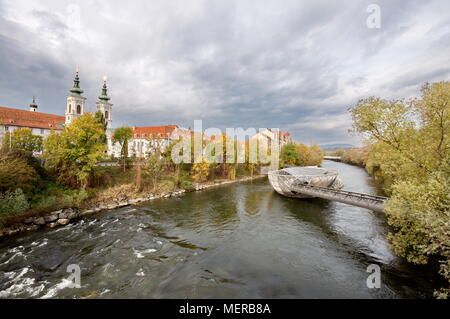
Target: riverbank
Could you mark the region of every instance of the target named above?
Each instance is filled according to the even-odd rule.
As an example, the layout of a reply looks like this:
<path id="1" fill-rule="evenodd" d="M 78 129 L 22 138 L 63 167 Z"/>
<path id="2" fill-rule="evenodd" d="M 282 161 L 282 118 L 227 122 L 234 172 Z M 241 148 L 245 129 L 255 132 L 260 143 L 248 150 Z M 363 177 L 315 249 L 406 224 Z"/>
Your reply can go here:
<path id="1" fill-rule="evenodd" d="M 198 184 L 190 189 L 177 189 L 173 191 L 165 192 L 157 194 L 155 193 L 145 193 L 135 197 L 129 198 L 115 198 L 108 201 L 110 202 L 99 202 L 92 204 L 87 208 L 76 208 L 76 207 L 60 209 L 40 216 L 26 216 L 12 225 L 4 228 L 0 228 L 0 240 L 4 240 L 18 234 L 37 230 L 43 228 L 53 228 L 66 225 L 83 217 L 89 215 L 103 211 L 137 204 L 143 202 L 164 198 L 177 197 L 181 196 L 185 193 L 199 191 L 223 185 L 234 183 L 247 181 L 266 177 L 266 175 L 255 175 L 253 176 L 242 177 L 234 180 L 221 180 L 208 183 Z"/>

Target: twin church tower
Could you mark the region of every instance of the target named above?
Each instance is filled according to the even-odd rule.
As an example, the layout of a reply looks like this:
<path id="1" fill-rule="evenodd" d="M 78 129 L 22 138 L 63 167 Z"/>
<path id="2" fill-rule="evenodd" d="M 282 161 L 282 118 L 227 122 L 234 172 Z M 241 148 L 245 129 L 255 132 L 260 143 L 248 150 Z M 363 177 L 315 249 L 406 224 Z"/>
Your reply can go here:
<path id="1" fill-rule="evenodd" d="M 79 117 L 84 114 L 84 111 L 86 98 L 81 95 L 84 91 L 80 88 L 80 84 L 79 73 L 77 69 L 75 76 L 73 86 L 70 90 L 70 93 L 67 97 L 67 102 L 65 116 L 65 125 L 69 125 L 73 120 Z M 107 93 L 106 76 L 103 79 L 103 85 L 101 94 L 98 98 L 100 99 L 96 103 L 96 112 L 100 111 L 103 115 L 106 123 L 106 133 L 108 141 L 108 153 L 110 153 L 112 146 L 111 138 L 112 136 L 112 106 L 114 105 L 109 102 L 110 98 Z"/>

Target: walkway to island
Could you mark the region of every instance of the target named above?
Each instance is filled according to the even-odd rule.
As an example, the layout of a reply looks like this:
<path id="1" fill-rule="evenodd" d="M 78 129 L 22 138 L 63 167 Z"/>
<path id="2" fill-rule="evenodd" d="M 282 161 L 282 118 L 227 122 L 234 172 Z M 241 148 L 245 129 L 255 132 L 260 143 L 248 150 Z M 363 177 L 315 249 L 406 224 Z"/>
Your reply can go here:
<path id="1" fill-rule="evenodd" d="M 304 185 L 298 184 L 294 186 L 291 186 L 291 192 L 295 194 L 298 193 L 304 194 L 310 196 L 341 202 L 347 204 L 365 208 L 370 209 L 374 211 L 380 212 L 384 212 L 384 207 L 385 201 L 389 198 L 375 195 L 354 192 L 348 191 L 329 188 L 321 187 L 309 185 Z"/>

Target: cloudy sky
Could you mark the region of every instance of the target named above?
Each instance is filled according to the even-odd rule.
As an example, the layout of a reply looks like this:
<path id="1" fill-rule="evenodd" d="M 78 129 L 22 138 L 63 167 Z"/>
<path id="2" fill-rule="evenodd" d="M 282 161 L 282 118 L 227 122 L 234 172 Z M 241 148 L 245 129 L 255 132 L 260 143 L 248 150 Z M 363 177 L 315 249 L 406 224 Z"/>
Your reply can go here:
<path id="1" fill-rule="evenodd" d="M 360 98 L 373 95 L 389 98 L 417 96 L 422 82 L 450 80 L 450 1 L 326 1 L 206 0 L 96 1 L 92 0 L 72 1 L 51 0 L 47 1 L 0 0 L 0 106 L 27 108 L 32 96 L 36 94 L 40 112 L 64 114 L 66 96 L 71 86 L 76 65 L 80 68 L 81 86 L 87 98 L 87 110 L 93 110 L 99 94 L 103 75 L 107 75 L 113 109 L 113 126 L 128 125 L 149 126 L 153 125 L 176 124 L 186 127 L 192 126 L 195 119 L 202 119 L 205 127 L 272 127 L 290 131 L 295 140 L 309 143 L 313 141 L 321 144 L 342 143 L 359 144 L 358 138 L 346 133 L 352 124 L 346 110 Z M 381 10 L 381 28 L 368 28 L 366 22 L 370 14 L 366 10 L 370 3 L 377 3 Z"/>

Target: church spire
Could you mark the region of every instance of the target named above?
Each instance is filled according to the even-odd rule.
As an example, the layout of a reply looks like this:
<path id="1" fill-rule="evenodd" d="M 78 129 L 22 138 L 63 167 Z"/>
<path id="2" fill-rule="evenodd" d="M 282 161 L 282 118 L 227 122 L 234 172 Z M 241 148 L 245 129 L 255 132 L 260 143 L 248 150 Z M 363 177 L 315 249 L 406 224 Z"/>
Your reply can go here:
<path id="1" fill-rule="evenodd" d="M 81 95 L 83 92 L 80 87 L 79 84 L 80 83 L 78 67 L 77 66 L 76 74 L 74 80 L 74 84 L 72 89 L 70 89 L 70 92 L 73 94 L 77 95 Z"/>
<path id="2" fill-rule="evenodd" d="M 109 103 L 107 102 L 111 99 L 110 98 L 107 94 L 107 87 L 106 82 L 107 78 L 105 75 L 103 78 L 104 83 L 102 88 L 102 92 L 100 96 L 98 97 L 100 101 L 100 102 Z"/>
<path id="3" fill-rule="evenodd" d="M 35 101 L 35 96 L 33 96 L 33 100 L 31 104 L 29 105 L 30 111 L 35 112 L 37 110 L 38 106 Z"/>

